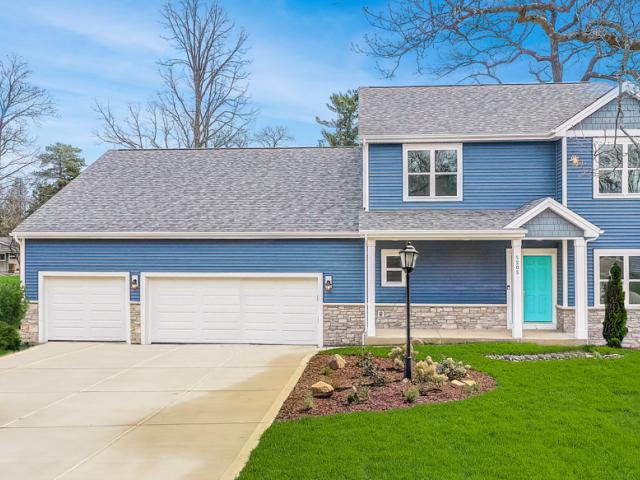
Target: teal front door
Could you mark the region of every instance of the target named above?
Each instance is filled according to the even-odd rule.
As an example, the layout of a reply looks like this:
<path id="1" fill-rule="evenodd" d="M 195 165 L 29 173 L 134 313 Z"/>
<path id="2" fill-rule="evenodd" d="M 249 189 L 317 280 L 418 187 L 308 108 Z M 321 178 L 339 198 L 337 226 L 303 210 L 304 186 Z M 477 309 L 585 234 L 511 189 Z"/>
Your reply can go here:
<path id="1" fill-rule="evenodd" d="M 547 322 L 549 323 L 553 321 L 553 288 L 552 255 L 523 255 L 523 262 L 524 317 L 524 322 Z"/>

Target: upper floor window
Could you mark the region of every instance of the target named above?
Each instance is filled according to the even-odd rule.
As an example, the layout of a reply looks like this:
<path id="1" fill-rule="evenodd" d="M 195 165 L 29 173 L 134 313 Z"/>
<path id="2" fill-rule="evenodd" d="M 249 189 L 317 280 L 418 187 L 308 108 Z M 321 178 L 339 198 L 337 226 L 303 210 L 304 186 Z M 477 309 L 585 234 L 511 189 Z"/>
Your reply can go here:
<path id="1" fill-rule="evenodd" d="M 640 197 L 640 150 L 629 138 L 619 138 L 614 141 L 594 141 L 594 198 L 626 198 Z"/>
<path id="2" fill-rule="evenodd" d="M 418 144 L 414 145 L 403 145 L 404 176 L 403 195 L 405 201 L 435 201 L 452 200 L 457 201 L 462 200 L 462 144 Z"/>
<path id="3" fill-rule="evenodd" d="M 625 294 L 625 302 L 627 306 L 640 307 L 640 250 L 606 250 L 596 249 L 594 252 L 594 262 L 596 286 L 596 292 L 597 306 L 603 306 L 605 297 L 606 286 L 609 279 L 610 270 L 615 262 L 619 265 L 622 271 L 622 281 Z"/>

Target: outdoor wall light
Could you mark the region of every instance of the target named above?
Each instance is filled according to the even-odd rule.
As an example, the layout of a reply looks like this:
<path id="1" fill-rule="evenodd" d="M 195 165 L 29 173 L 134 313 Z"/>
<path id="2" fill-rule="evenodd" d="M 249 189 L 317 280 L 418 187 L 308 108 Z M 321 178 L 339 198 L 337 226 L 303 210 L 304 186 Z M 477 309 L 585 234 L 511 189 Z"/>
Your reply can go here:
<path id="1" fill-rule="evenodd" d="M 132 276 L 131 274 L 130 284 L 130 288 L 133 290 L 137 290 L 139 287 L 139 275 L 137 274 L 133 274 Z"/>
<path id="2" fill-rule="evenodd" d="M 419 253 L 411 243 L 412 242 L 407 242 L 404 249 L 400 250 L 401 265 L 406 275 L 406 351 L 404 369 L 404 378 L 412 381 L 411 338 L 411 330 L 410 321 L 411 317 L 410 308 L 410 275 L 415 267 Z"/>
<path id="3" fill-rule="evenodd" d="M 575 154 L 573 154 L 570 158 L 570 160 L 571 164 L 575 167 L 580 167 L 582 164 L 582 160 L 579 155 Z"/>
<path id="4" fill-rule="evenodd" d="M 333 287 L 333 280 L 332 275 L 326 275 L 324 278 L 324 290 L 327 291 L 332 291 Z"/>

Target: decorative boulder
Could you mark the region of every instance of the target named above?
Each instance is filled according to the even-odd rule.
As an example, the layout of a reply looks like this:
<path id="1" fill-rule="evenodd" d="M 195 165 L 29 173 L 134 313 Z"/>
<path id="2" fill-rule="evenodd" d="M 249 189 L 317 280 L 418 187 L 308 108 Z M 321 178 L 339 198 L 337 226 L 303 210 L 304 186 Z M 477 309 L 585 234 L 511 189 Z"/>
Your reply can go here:
<path id="1" fill-rule="evenodd" d="M 338 354 L 334 354 L 336 355 L 333 355 L 329 363 L 329 367 L 334 370 L 342 369 L 346 366 L 346 362 L 343 357 Z"/>
<path id="2" fill-rule="evenodd" d="M 468 386 L 474 386 L 478 383 L 477 382 L 471 379 L 465 379 L 461 381 Z"/>
<path id="3" fill-rule="evenodd" d="M 327 383 L 322 381 L 319 381 L 311 386 L 311 392 L 314 397 L 322 398 L 326 398 L 331 397 L 334 391 L 333 387 Z"/>
<path id="4" fill-rule="evenodd" d="M 459 387 L 464 387 L 465 385 L 466 384 L 461 381 L 457 380 L 454 380 L 450 383 L 454 386 Z"/>

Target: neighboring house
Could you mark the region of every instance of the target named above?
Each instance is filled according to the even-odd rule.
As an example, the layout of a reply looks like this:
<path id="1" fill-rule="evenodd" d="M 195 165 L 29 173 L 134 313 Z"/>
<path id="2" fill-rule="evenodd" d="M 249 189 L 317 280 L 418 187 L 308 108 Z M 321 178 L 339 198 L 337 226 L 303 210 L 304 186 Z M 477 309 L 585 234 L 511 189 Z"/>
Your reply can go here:
<path id="1" fill-rule="evenodd" d="M 398 250 L 410 239 L 421 253 L 412 279 L 413 327 L 420 329 L 469 329 L 499 338 L 506 331 L 519 340 L 527 329 L 551 330 L 584 342 L 601 342 L 601 290 L 613 260 L 621 263 L 629 312 L 628 345 L 640 345 L 640 156 L 634 144 L 622 137 L 615 141 L 623 153 L 624 163 L 612 170 L 603 153 L 614 140 L 617 87 L 594 83 L 360 88 L 360 147 L 192 150 L 110 150 L 14 231 L 24 256 L 22 273 L 31 305 L 27 324 L 33 340 L 105 340 L 141 342 L 216 342 L 357 344 L 404 324 L 404 276 L 399 266 Z M 625 86 L 623 101 L 626 131 L 640 137 L 640 103 Z"/>
<path id="2" fill-rule="evenodd" d="M 15 273 L 19 270 L 18 261 L 16 254 L 17 253 L 12 247 L 12 237 L 0 237 L 0 274 Z"/>

